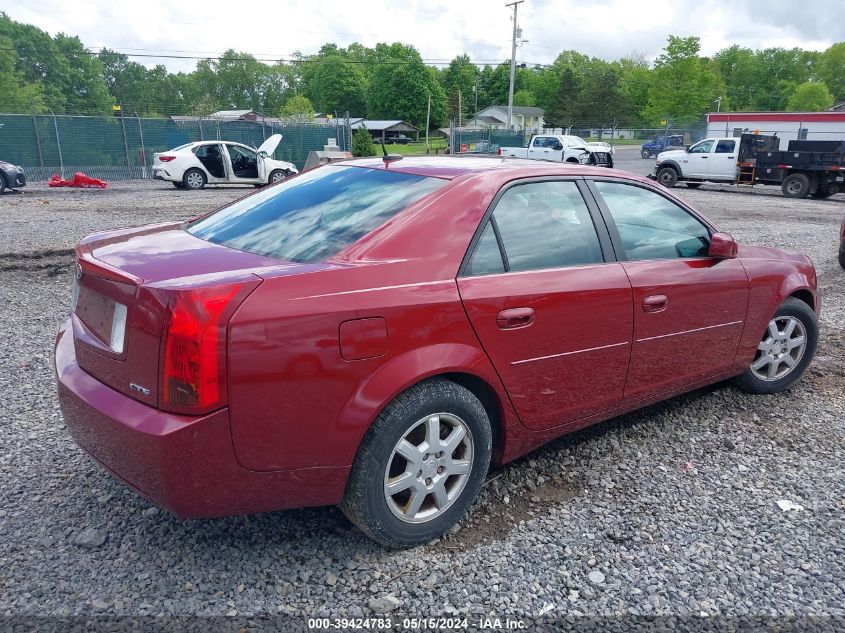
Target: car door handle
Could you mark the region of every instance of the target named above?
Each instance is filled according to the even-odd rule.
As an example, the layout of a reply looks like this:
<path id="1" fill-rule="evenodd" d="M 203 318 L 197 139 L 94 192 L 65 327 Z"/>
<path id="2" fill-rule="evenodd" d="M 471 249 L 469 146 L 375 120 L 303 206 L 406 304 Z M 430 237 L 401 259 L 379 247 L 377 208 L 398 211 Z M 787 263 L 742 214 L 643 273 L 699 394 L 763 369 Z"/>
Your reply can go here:
<path id="1" fill-rule="evenodd" d="M 652 313 L 660 312 L 666 309 L 668 305 L 668 299 L 666 295 L 652 295 L 644 298 L 642 305 L 643 312 Z"/>
<path id="2" fill-rule="evenodd" d="M 496 317 L 497 325 L 500 329 L 512 329 L 524 327 L 531 325 L 535 319 L 535 309 L 528 307 L 520 307 L 501 310 Z"/>

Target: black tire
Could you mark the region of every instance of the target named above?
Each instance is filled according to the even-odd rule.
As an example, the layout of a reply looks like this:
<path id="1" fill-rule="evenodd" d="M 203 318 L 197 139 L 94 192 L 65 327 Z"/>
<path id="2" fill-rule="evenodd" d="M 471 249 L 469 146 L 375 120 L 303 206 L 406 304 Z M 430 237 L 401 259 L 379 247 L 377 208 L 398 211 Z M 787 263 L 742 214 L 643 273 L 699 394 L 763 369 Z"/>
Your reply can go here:
<path id="1" fill-rule="evenodd" d="M 650 151 L 646 149 L 642 149 L 641 152 L 641 156 L 643 159 L 647 159 L 651 157 L 651 155 Z"/>
<path id="2" fill-rule="evenodd" d="M 702 183 L 692 182 L 688 182 L 687 181 L 686 186 L 691 189 L 697 189 L 701 187 Z"/>
<path id="3" fill-rule="evenodd" d="M 5 178 L 3 174 L 0 174 L 0 194 L 3 194 L 6 188 Z"/>
<path id="4" fill-rule="evenodd" d="M 669 188 L 675 187 L 678 181 L 678 173 L 674 167 L 668 166 L 659 169 L 656 175 L 657 180 L 663 185 Z"/>
<path id="5" fill-rule="evenodd" d="M 794 368 L 781 378 L 774 380 L 763 380 L 754 374 L 750 366 L 744 373 L 733 379 L 733 383 L 745 392 L 756 394 L 771 394 L 786 390 L 801 377 L 814 356 L 818 342 L 818 324 L 816 314 L 805 302 L 793 297 L 786 299 L 773 316 L 773 321 L 779 317 L 793 317 L 801 322 L 805 330 L 806 344 L 803 354 Z M 760 354 L 759 350 L 755 355 L 754 363 Z M 765 339 L 766 331 L 760 338 Z"/>
<path id="6" fill-rule="evenodd" d="M 268 177 L 268 184 L 271 185 L 276 184 L 285 180 L 289 175 L 287 171 L 279 169 L 276 169 L 271 172 Z"/>
<path id="7" fill-rule="evenodd" d="M 187 190 L 198 190 L 204 188 L 207 183 L 206 177 L 202 170 L 195 168 L 191 168 L 184 173 L 182 182 L 183 184 L 183 188 Z M 196 178 L 197 173 L 201 178 Z"/>
<path id="8" fill-rule="evenodd" d="M 568 163 L 572 163 L 579 164 L 581 163 L 575 158 L 569 158 L 564 162 Z"/>
<path id="9" fill-rule="evenodd" d="M 172 181 L 173 186 L 178 189 L 183 189 L 184 187 L 184 183 L 181 181 Z"/>
<path id="10" fill-rule="evenodd" d="M 838 255 L 838 260 L 840 265 L 844 270 L 845 268 L 845 243 L 841 243 Z"/>
<path id="11" fill-rule="evenodd" d="M 787 176 L 782 183 L 782 192 L 785 197 L 802 199 L 808 197 L 810 190 L 810 180 L 805 174 L 799 173 L 794 173 Z"/>
<path id="12" fill-rule="evenodd" d="M 382 412 L 367 433 L 356 455 L 348 481 L 341 507 L 346 516 L 370 538 L 388 547 L 405 548 L 423 544 L 441 536 L 463 517 L 481 489 L 490 464 L 492 448 L 492 431 L 485 408 L 469 390 L 449 380 L 435 378 L 417 384 L 396 397 Z M 401 439 L 423 419 L 436 413 L 456 415 L 467 426 L 472 443 L 472 461 L 464 486 L 440 514 L 422 522 L 413 523 L 402 520 L 390 509 L 384 492 L 385 474 L 393 455 L 393 451 Z"/>

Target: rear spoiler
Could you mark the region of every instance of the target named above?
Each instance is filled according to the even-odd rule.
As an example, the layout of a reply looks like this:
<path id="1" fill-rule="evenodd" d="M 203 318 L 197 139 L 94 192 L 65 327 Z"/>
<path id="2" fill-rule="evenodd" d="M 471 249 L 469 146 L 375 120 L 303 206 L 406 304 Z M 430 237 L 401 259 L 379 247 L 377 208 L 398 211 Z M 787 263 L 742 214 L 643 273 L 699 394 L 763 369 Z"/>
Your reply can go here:
<path id="1" fill-rule="evenodd" d="M 76 248 L 76 254 L 77 264 L 81 272 L 86 272 L 95 276 L 111 280 L 120 283 L 127 283 L 135 286 L 139 286 L 143 283 L 143 279 L 99 260 L 94 257 L 90 249 L 90 246 L 86 244 L 78 244 Z"/>

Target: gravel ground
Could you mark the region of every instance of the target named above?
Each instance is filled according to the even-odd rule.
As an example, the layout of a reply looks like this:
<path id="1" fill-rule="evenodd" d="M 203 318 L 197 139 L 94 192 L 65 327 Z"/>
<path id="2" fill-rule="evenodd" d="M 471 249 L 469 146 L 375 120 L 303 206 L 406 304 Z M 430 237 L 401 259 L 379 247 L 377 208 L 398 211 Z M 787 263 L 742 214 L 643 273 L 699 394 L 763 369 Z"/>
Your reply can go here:
<path id="1" fill-rule="evenodd" d="M 150 505 L 107 475 L 73 444 L 62 425 L 52 374 L 52 340 L 68 310 L 70 247 L 83 235 L 105 228 L 187 218 L 250 191 L 227 188 L 188 194 L 157 183 L 120 183 L 107 191 L 62 191 L 36 187 L 0 197 L 0 329 L 0 425 L 0 616 L 175 615 L 220 616 L 234 627 L 250 627 L 267 614 L 289 616 L 286 621 L 305 629 L 307 617 L 422 616 L 453 614 L 474 618 L 481 615 L 616 618 L 655 614 L 679 616 L 845 616 L 845 480 L 842 473 L 845 420 L 845 273 L 835 261 L 837 228 L 845 212 L 845 195 L 826 201 L 792 201 L 764 192 L 727 192 L 705 188 L 678 191 L 739 240 L 805 251 L 817 265 L 823 299 L 822 338 L 816 359 L 805 377 L 787 394 L 754 398 L 722 384 L 694 392 L 559 440 L 493 474 L 470 518 L 442 541 L 409 551 L 386 551 L 364 538 L 334 507 L 203 521 L 182 521 Z M 801 510 L 781 510 L 779 499 L 802 505 Z"/>

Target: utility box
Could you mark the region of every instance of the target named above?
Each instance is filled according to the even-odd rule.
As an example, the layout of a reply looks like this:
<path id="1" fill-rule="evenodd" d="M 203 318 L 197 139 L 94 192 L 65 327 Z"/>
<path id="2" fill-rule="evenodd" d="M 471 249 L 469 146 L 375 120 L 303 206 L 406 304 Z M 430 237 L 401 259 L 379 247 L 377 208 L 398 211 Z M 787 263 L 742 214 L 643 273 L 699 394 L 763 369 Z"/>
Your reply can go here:
<path id="1" fill-rule="evenodd" d="M 304 166 L 303 171 L 313 168 L 321 164 L 335 162 L 352 158 L 351 152 L 338 150 L 310 151 Z"/>

